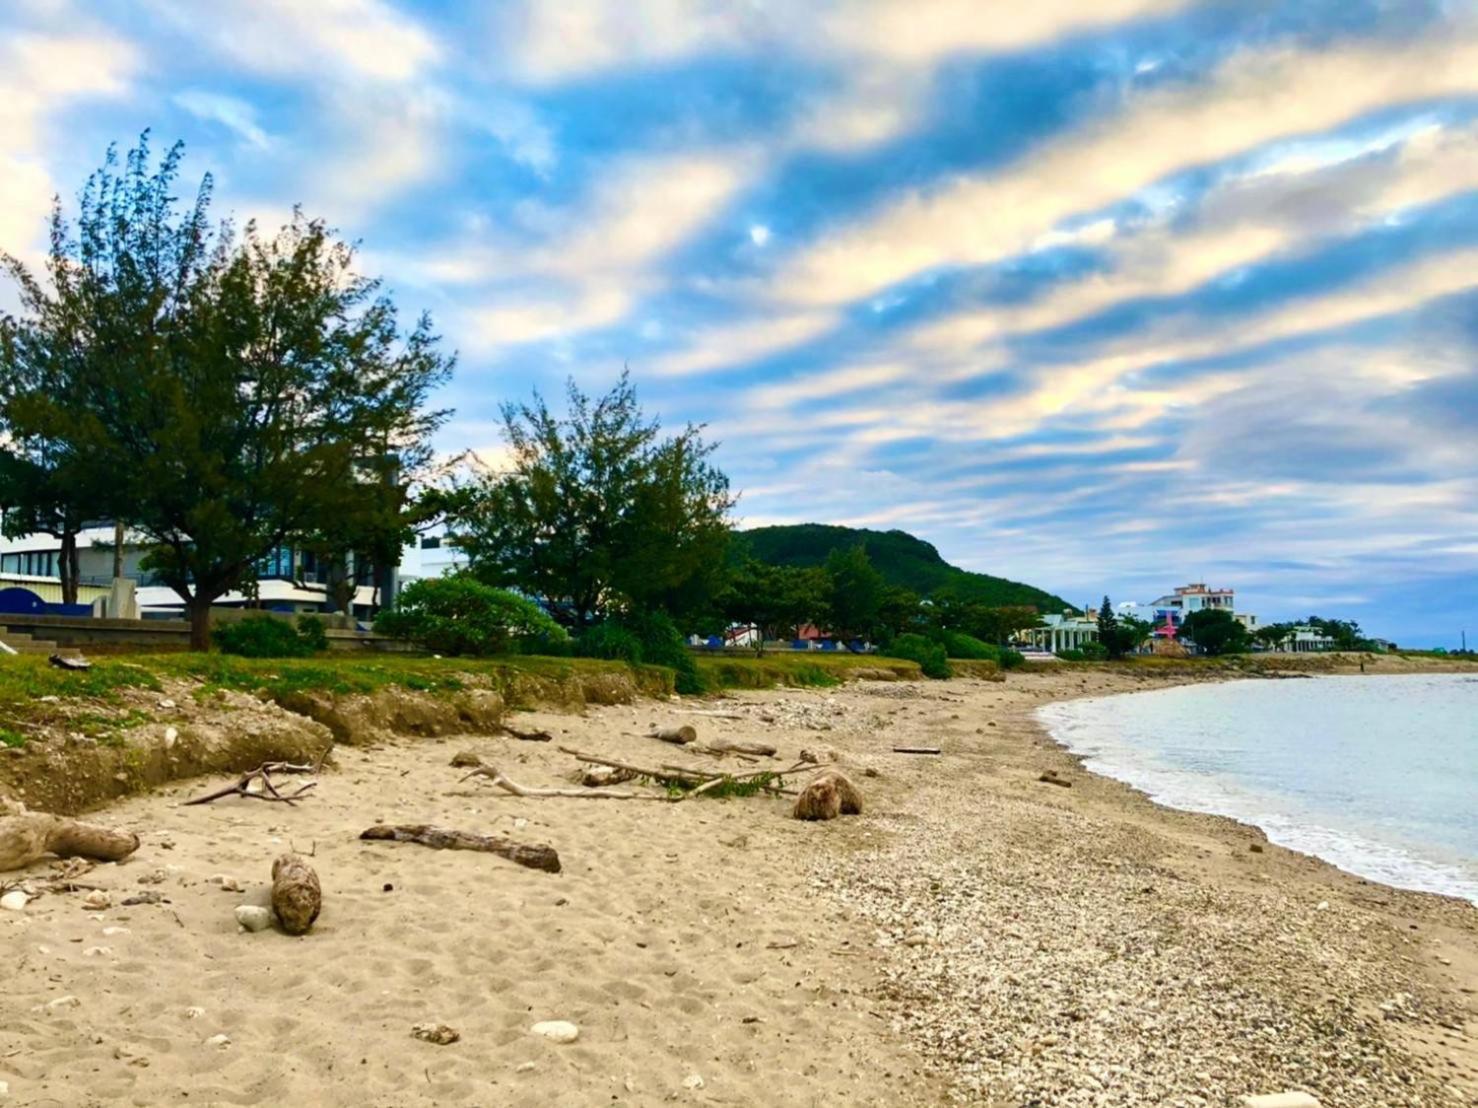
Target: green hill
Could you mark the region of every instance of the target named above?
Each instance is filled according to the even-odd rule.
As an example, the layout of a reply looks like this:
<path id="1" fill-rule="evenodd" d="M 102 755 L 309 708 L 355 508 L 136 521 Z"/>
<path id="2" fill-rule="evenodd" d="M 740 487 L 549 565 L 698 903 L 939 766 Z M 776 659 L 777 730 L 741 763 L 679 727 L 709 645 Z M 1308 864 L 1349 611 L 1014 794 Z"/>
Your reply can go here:
<path id="1" fill-rule="evenodd" d="M 992 606 L 1032 605 L 1044 612 L 1059 612 L 1071 606 L 1064 599 L 1032 586 L 989 575 L 963 570 L 944 561 L 934 546 L 906 532 L 895 530 L 885 532 L 819 524 L 803 524 L 763 527 L 736 533 L 736 549 L 770 565 L 821 566 L 833 550 L 864 544 L 871 560 L 890 585 L 904 586 L 926 597 L 947 585 L 966 598 Z"/>

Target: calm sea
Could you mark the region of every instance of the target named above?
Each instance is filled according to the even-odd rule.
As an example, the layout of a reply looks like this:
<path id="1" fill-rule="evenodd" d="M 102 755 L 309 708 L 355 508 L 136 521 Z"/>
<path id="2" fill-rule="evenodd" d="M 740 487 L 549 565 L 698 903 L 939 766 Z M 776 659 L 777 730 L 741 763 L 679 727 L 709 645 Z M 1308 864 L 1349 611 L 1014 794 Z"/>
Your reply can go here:
<path id="1" fill-rule="evenodd" d="M 1273 842 L 1322 858 L 1360 876 L 1402 887 L 1461 896 L 1478 903 L 1478 676 L 1446 674 L 1340 677 L 1191 686 L 1056 704 L 1040 709 L 1040 718 L 1057 740 L 1084 758 L 1088 768 L 1136 786 L 1158 802 L 1182 809 L 1226 815 L 1262 828 Z"/>

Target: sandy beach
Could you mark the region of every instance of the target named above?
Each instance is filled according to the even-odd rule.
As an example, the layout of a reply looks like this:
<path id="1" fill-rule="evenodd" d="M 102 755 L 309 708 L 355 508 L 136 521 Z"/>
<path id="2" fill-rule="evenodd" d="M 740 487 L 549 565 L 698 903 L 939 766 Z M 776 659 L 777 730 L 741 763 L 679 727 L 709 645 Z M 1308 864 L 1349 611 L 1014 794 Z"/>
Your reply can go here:
<path id="1" fill-rule="evenodd" d="M 80 880 L 108 891 L 113 907 L 91 911 L 82 892 L 51 892 L 0 918 L 7 953 L 0 1072 L 12 1104 L 633 1105 L 675 1103 L 746 1105 L 1237 1105 L 1242 1095 L 1306 1088 L 1328 1106 L 1466 1105 L 1478 1094 L 1478 910 L 1464 903 L 1375 885 L 1267 843 L 1254 828 L 1159 808 L 1125 787 L 1086 773 L 1040 731 L 1031 714 L 1049 700 L 1161 685 L 1141 673 L 1066 671 L 1014 674 L 1005 682 L 861 682 L 828 691 L 781 690 L 516 717 L 555 736 L 548 744 L 485 736 L 401 740 L 369 749 L 338 747 L 313 796 L 295 807 L 233 798 L 186 808 L 180 802 L 226 780 L 201 778 L 107 807 L 92 818 L 140 832 L 144 845 L 126 864 L 98 866 Z M 772 742 L 787 765 L 802 748 L 834 753 L 866 794 L 865 814 L 816 825 L 788 819 L 788 800 L 756 797 L 678 802 L 512 798 L 449 764 L 469 749 L 525 785 L 569 787 L 574 761 L 558 744 L 640 763 L 713 761 L 645 737 L 650 728 L 683 723 L 712 738 Z M 324 913 L 307 937 L 241 931 L 232 914 L 239 903 L 265 903 L 273 858 L 290 847 L 311 855 L 323 883 Z M 357 840 L 360 830 L 380 822 L 429 823 L 554 845 L 564 870 L 545 874 L 490 855 Z M 550 1019 L 576 1024 L 578 1040 L 557 1044 L 530 1031 Z M 461 1038 L 444 1046 L 411 1037 L 420 1023 L 448 1024 Z M 892 754 L 904 742 L 942 747 L 940 757 Z M 163 902 L 124 907 L 123 899 L 152 890 Z M 1037 780 L 1048 769 L 1072 783 L 1068 789 Z M 43 881 L 45 864 L 7 877 Z"/>

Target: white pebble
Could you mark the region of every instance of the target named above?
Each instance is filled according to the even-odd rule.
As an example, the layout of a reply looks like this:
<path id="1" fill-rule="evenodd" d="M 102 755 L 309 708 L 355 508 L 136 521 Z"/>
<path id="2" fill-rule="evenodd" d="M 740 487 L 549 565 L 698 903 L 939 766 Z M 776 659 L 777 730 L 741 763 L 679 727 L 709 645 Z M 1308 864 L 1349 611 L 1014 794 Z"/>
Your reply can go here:
<path id="1" fill-rule="evenodd" d="M 687 1076 L 682 1083 L 684 1087 L 691 1090 L 703 1089 L 705 1085 L 704 1079 L 699 1075 L 695 1073 Z"/>
<path id="2" fill-rule="evenodd" d="M 165 709 L 170 709 L 176 707 L 176 703 L 173 699 L 165 698 L 158 701 L 158 707 Z"/>
<path id="3" fill-rule="evenodd" d="M 93 890 L 82 900 L 83 909 L 94 911 L 103 910 L 113 907 L 110 895 L 105 890 Z"/>
<path id="4" fill-rule="evenodd" d="M 1316 910 L 1321 912 L 1329 910 L 1330 906 L 1329 901 L 1321 901 L 1316 905 Z"/>
<path id="5" fill-rule="evenodd" d="M 109 937 L 129 933 L 129 928 L 118 926 L 111 926 L 103 928 L 102 933 L 105 937 Z"/>
<path id="6" fill-rule="evenodd" d="M 532 1033 L 540 1035 L 556 1043 L 564 1044 L 573 1042 L 579 1037 L 579 1028 L 569 1021 L 555 1020 L 536 1023 L 531 1029 Z"/>
<path id="7" fill-rule="evenodd" d="M 240 905 L 235 910 L 235 918 L 238 924 L 248 932 L 258 932 L 266 929 L 272 925 L 272 914 L 271 909 L 265 907 L 253 905 Z"/>
<path id="8" fill-rule="evenodd" d="M 9 1086 L 7 1082 L 0 1080 L 0 1097 L 7 1097 L 9 1094 Z"/>
<path id="9" fill-rule="evenodd" d="M 224 1048 L 232 1042 L 228 1035 L 221 1033 L 208 1038 L 205 1042 L 205 1045 L 220 1048 Z"/>
<path id="10" fill-rule="evenodd" d="M 178 733 L 177 729 L 171 726 L 166 728 L 164 735 L 164 744 L 167 749 L 172 748 L 175 744 L 178 738 Z"/>
<path id="11" fill-rule="evenodd" d="M 84 949 L 84 956 L 88 957 L 109 956 L 112 954 L 111 948 L 104 946 L 95 946 Z"/>
<path id="12" fill-rule="evenodd" d="M 24 891 L 16 889 L 6 893 L 0 897 L 0 909 L 19 912 L 24 910 L 30 898 Z"/>
<path id="13" fill-rule="evenodd" d="M 205 1015 L 205 1009 L 201 1007 L 188 1007 L 185 1012 L 186 1018 L 191 1019 L 196 1019 Z"/>
<path id="14" fill-rule="evenodd" d="M 46 1008 L 53 1010 L 59 1010 L 67 1008 L 76 1008 L 80 1006 L 81 1002 L 75 995 L 66 995 L 56 998 L 46 1004 Z"/>

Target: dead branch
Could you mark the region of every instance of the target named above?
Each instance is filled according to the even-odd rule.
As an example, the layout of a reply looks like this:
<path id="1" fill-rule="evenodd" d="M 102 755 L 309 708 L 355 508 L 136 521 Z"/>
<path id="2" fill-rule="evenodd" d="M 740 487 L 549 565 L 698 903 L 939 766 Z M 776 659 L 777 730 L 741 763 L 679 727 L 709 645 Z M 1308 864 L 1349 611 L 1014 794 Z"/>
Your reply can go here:
<path id="1" fill-rule="evenodd" d="M 470 850 L 493 853 L 524 866 L 552 873 L 561 872 L 561 864 L 556 850 L 551 846 L 539 844 L 521 844 L 508 839 L 425 825 L 375 825 L 361 832 L 360 840 L 410 842 L 436 849 Z"/>
<path id="2" fill-rule="evenodd" d="M 291 805 L 317 786 L 317 781 L 309 782 L 299 787 L 289 795 L 282 794 L 271 779 L 271 773 L 301 774 L 314 772 L 316 767 L 280 762 L 269 762 L 243 775 L 233 784 L 184 802 L 184 806 L 200 805 L 231 795 L 285 803 Z M 260 790 L 251 786 L 260 781 Z"/>
<path id="3" fill-rule="evenodd" d="M 697 749 L 701 749 L 709 753 L 723 754 L 732 753 L 757 757 L 774 757 L 778 751 L 775 746 L 767 744 L 747 742 L 738 742 L 729 740 L 719 739 L 711 742 L 705 746 Z"/>
<path id="4" fill-rule="evenodd" d="M 924 747 L 896 746 L 892 748 L 894 753 L 906 754 L 929 755 L 937 755 L 941 754 L 941 748 L 937 747 Z"/>
<path id="5" fill-rule="evenodd" d="M 522 785 L 506 777 L 496 767 L 486 764 L 473 770 L 460 780 L 476 777 L 488 777 L 495 786 L 516 796 L 528 798 L 636 799 L 657 800 L 667 800 L 666 796 L 654 794 L 590 790 L 584 789 L 539 788 Z"/>
<path id="6" fill-rule="evenodd" d="M 523 731 L 506 724 L 497 724 L 497 729 L 519 741 L 540 742 L 552 742 L 552 735 L 544 731 Z"/>

